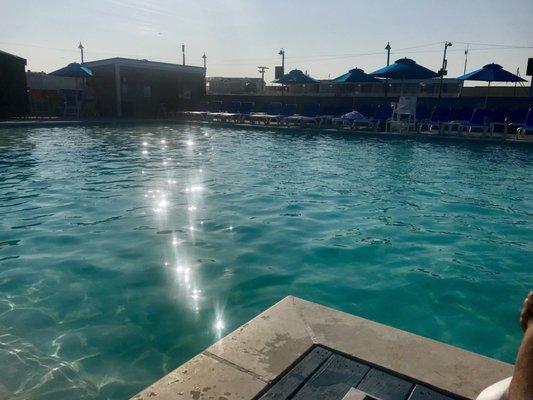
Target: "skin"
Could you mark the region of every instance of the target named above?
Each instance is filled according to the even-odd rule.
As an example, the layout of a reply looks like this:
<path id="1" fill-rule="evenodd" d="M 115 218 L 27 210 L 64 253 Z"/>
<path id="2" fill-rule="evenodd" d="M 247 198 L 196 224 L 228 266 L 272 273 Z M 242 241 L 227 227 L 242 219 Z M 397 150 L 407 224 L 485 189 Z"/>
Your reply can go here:
<path id="1" fill-rule="evenodd" d="M 509 400 L 533 400 L 533 290 L 527 297 L 524 302 L 520 317 L 520 324 L 525 333 L 517 355 L 513 377 L 509 389 Z"/>

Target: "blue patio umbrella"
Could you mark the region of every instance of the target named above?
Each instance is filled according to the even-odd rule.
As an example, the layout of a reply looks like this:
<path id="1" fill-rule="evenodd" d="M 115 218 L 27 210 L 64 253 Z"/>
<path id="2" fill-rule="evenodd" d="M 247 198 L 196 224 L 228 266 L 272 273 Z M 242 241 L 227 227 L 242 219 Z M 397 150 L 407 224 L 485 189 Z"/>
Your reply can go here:
<path id="1" fill-rule="evenodd" d="M 503 69 L 501 65 L 493 63 L 484 66 L 480 69 L 470 72 L 457 78 L 457 79 L 462 80 L 466 80 L 492 82 L 525 82 L 525 80 L 518 76 L 514 74 Z"/>
<path id="2" fill-rule="evenodd" d="M 525 82 L 524 79 L 514 74 L 503 69 L 501 65 L 493 63 L 484 66 L 480 69 L 470 72 L 457 78 L 457 79 L 462 80 L 481 81 L 488 82 L 488 87 L 490 87 L 491 82 Z M 488 88 L 487 93 L 485 99 L 485 107 L 486 107 L 488 96 Z"/>
<path id="3" fill-rule="evenodd" d="M 91 69 L 85 67 L 78 63 L 72 63 L 67 66 L 57 70 L 50 73 L 50 75 L 65 77 L 74 77 L 79 78 L 92 77 L 93 75 Z"/>
<path id="4" fill-rule="evenodd" d="M 365 73 L 362 69 L 355 68 L 350 70 L 346 73 L 336 78 L 331 81 L 332 84 L 342 84 L 363 83 L 379 83 L 379 80 Z M 355 94 L 352 100 L 352 107 L 355 108 Z"/>
<path id="5" fill-rule="evenodd" d="M 395 79 L 415 79 L 420 80 L 438 77 L 437 73 L 426 68 L 418 64 L 413 59 L 403 58 L 390 65 L 377 70 L 369 74 L 369 75 L 373 77 Z"/>
<path id="6" fill-rule="evenodd" d="M 296 84 L 315 84 L 319 82 L 311 77 L 303 73 L 301 70 L 295 69 L 284 75 L 281 77 L 271 82 L 285 85 Z"/>
<path id="7" fill-rule="evenodd" d="M 335 84 L 350 83 L 377 83 L 381 81 L 365 73 L 362 69 L 354 68 L 348 72 L 332 80 L 331 83 Z"/>

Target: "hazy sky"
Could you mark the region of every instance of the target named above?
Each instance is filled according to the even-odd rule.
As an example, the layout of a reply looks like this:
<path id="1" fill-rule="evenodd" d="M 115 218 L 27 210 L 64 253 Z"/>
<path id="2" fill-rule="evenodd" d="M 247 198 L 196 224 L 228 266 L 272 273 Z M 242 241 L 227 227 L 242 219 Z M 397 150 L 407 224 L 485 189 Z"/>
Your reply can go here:
<path id="1" fill-rule="evenodd" d="M 386 64 L 385 45 L 389 40 L 393 49 L 392 60 L 407 56 L 436 71 L 441 67 L 443 41 L 448 40 L 454 43 L 449 50 L 449 77 L 463 74 L 465 44 L 470 42 L 469 69 L 474 69 L 490 62 L 496 62 L 513 72 L 518 66 L 524 75 L 527 58 L 533 56 L 533 0 L 305 0 L 97 0 L 89 1 L 61 0 L 0 0 L 0 49 L 28 58 L 28 69 L 48 72 L 79 59 L 78 42 L 83 41 L 86 61 L 117 56 L 181 63 L 181 42 L 186 44 L 187 64 L 202 65 L 202 53 L 208 54 L 208 76 L 258 76 L 257 65 L 269 66 L 267 80 L 273 79 L 273 67 L 281 62 L 278 52 L 282 46 L 286 51 L 287 69 L 297 68 L 308 71 L 315 78 L 335 77 L 356 66 L 369 72 Z"/>

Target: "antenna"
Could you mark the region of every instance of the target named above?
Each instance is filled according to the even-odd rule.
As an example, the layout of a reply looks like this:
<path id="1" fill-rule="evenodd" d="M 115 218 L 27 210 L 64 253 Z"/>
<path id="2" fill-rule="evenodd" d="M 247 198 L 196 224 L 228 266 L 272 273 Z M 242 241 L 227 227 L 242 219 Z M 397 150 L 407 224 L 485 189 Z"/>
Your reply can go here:
<path id="1" fill-rule="evenodd" d="M 204 53 L 202 57 L 203 61 L 203 65 L 205 71 L 206 70 L 207 62 L 207 57 L 205 53 Z"/>
<path id="2" fill-rule="evenodd" d="M 185 56 L 185 44 L 182 44 L 182 61 L 183 65 L 186 65 Z"/>

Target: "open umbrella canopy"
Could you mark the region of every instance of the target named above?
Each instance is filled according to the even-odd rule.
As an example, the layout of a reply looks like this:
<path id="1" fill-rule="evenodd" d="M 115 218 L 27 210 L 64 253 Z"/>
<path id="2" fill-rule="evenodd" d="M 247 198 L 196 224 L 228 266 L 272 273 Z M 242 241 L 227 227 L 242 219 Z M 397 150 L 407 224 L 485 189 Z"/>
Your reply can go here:
<path id="1" fill-rule="evenodd" d="M 78 63 L 72 63 L 67 66 L 50 73 L 50 75 L 66 77 L 92 77 L 93 75 L 92 71 L 89 68 L 85 67 Z"/>
<path id="2" fill-rule="evenodd" d="M 429 79 L 438 77 L 438 74 L 418 64 L 412 59 L 405 58 L 397 60 L 395 63 L 377 70 L 369 74 L 370 76 L 374 77 L 394 79 Z"/>
<path id="3" fill-rule="evenodd" d="M 504 70 L 502 66 L 494 63 L 492 63 L 484 66 L 480 69 L 470 72 L 457 78 L 457 79 L 462 80 L 482 81 L 489 82 L 525 82 L 525 80 L 518 76 L 508 71 Z"/>
<path id="4" fill-rule="evenodd" d="M 301 70 L 295 69 L 284 75 L 280 78 L 273 81 L 273 83 L 286 84 L 284 85 L 297 84 L 307 84 L 318 83 L 318 81 L 303 73 Z"/>
<path id="5" fill-rule="evenodd" d="M 348 72 L 332 80 L 331 83 L 378 83 L 379 80 L 365 73 L 362 69 L 354 68 Z"/>

